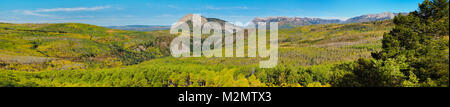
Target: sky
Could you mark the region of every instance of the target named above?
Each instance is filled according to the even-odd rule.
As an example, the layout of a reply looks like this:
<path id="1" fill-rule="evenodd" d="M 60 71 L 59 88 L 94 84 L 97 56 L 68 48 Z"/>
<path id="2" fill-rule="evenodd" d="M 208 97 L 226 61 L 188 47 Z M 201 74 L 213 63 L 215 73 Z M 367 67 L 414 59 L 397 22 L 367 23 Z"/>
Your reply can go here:
<path id="1" fill-rule="evenodd" d="M 218 18 L 229 21 L 233 23 L 244 23 L 249 22 L 256 17 L 282 16 L 293 17 L 308 17 L 330 19 L 339 19 L 344 20 L 349 18 L 366 14 L 370 14 L 386 12 L 410 12 L 416 10 L 418 6 L 423 0 L 0 0 L 0 22 L 17 23 L 85 23 L 103 26 L 120 25 L 170 25 L 176 22 L 180 18 L 187 14 L 200 14 L 205 17 Z"/>

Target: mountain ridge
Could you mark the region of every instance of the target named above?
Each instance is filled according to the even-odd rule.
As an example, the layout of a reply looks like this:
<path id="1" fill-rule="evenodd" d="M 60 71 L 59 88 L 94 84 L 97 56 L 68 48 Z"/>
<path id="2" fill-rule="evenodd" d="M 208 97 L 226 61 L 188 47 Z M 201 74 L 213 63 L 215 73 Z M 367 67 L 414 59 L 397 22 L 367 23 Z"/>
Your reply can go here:
<path id="1" fill-rule="evenodd" d="M 331 24 L 335 23 L 339 24 L 358 23 L 365 22 L 378 21 L 389 20 L 400 14 L 405 16 L 405 13 L 399 13 L 385 12 L 383 13 L 362 15 L 350 18 L 346 20 L 332 19 L 313 18 L 305 17 L 291 17 L 281 16 L 283 17 L 278 16 L 272 17 L 274 16 L 268 17 L 257 17 L 252 20 L 252 22 L 256 23 L 257 22 L 279 22 L 280 29 L 281 28 L 292 28 L 300 26 L 312 25 L 319 24 Z"/>
<path id="2" fill-rule="evenodd" d="M 312 25 L 321 24 L 343 24 L 356 23 L 376 21 L 380 21 L 393 19 L 396 16 L 400 14 L 402 15 L 406 15 L 406 13 L 402 13 L 382 12 L 384 13 L 371 14 L 367 14 L 353 17 L 345 20 L 335 19 L 312 18 L 308 17 L 293 17 L 279 16 L 259 17 L 255 17 L 252 21 L 253 23 L 262 22 L 279 22 L 279 28 L 292 28 L 300 26 Z M 125 25 L 123 26 L 104 26 L 107 28 L 136 31 L 149 31 L 162 30 L 166 30 L 170 29 L 171 25 Z M 217 22 L 223 26 L 225 23 L 229 23 L 230 22 L 217 18 L 210 18 L 202 16 L 201 15 L 202 24 L 206 23 L 207 22 Z M 187 14 L 180 19 L 176 22 L 188 22 L 188 24 L 194 14 Z"/>

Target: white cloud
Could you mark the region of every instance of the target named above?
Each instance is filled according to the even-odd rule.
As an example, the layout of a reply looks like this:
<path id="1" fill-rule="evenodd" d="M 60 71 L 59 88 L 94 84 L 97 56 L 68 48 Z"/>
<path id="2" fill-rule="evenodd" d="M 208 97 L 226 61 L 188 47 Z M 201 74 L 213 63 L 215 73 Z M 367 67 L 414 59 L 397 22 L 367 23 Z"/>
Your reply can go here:
<path id="1" fill-rule="evenodd" d="M 37 12 L 57 12 L 61 11 L 65 12 L 76 11 L 93 11 L 105 9 L 110 8 L 110 6 L 98 6 L 94 7 L 85 7 L 69 8 L 59 8 L 45 9 L 41 9 L 34 11 Z"/>
<path id="2" fill-rule="evenodd" d="M 56 8 L 46 9 L 30 10 L 25 10 L 24 9 L 23 14 L 27 15 L 36 16 L 47 17 L 52 15 L 43 14 L 41 13 L 56 12 L 65 12 L 82 11 L 95 11 L 104 9 L 111 8 L 111 6 L 97 6 L 95 7 L 84 7 L 68 8 Z"/>
<path id="3" fill-rule="evenodd" d="M 23 11 L 23 14 L 27 15 L 38 16 L 51 16 L 49 15 L 37 13 L 33 11 L 28 10 L 24 10 L 26 11 Z"/>

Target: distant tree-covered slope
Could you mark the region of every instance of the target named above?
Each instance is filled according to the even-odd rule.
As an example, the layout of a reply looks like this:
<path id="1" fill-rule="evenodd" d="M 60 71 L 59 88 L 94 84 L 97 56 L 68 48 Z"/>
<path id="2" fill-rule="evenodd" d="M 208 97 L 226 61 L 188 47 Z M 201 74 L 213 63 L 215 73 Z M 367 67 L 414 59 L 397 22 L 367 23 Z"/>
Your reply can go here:
<path id="1" fill-rule="evenodd" d="M 124 30 L 135 31 L 149 31 L 162 30 L 166 30 L 170 29 L 170 26 L 158 25 L 127 25 L 123 26 L 106 26 L 107 28 L 116 29 Z"/>
<path id="2" fill-rule="evenodd" d="M 336 86 L 355 86 L 378 87 L 449 87 L 449 0 L 426 0 L 420 4 L 418 10 L 410 13 L 408 15 L 395 17 L 393 21 L 396 26 L 388 33 L 384 34 L 382 42 L 382 50 L 378 52 L 373 52 L 372 57 L 375 59 L 360 59 L 352 63 L 339 65 L 338 68 L 343 71 L 339 77 L 342 80 L 335 83 Z"/>
<path id="3" fill-rule="evenodd" d="M 18 24 L 0 23 L 0 63 L 2 63 L 2 68 L 7 69 L 40 70 L 49 68 L 61 69 L 94 67 L 108 67 L 124 65 L 136 64 L 146 60 L 162 56 L 161 50 L 156 46 L 161 43 L 157 42 L 164 34 L 169 35 L 167 31 L 153 32 L 124 31 L 106 28 L 93 25 L 73 23 L 51 24 Z"/>
<path id="4" fill-rule="evenodd" d="M 392 20 L 375 21 L 358 23 L 336 24 L 324 24 L 300 26 L 279 30 L 279 54 L 277 66 L 273 68 L 258 68 L 259 61 L 266 59 L 261 57 L 243 58 L 228 57 L 224 58 L 191 57 L 183 58 L 172 58 L 168 50 L 171 40 L 177 36 L 169 34 L 168 30 L 145 32 L 116 30 L 92 25 L 72 23 L 52 24 L 18 24 L 0 23 L 0 87 L 303 87 L 436 87 L 448 87 L 449 73 L 449 11 L 448 0 L 425 0 L 420 6 L 418 10 L 407 15 L 397 16 Z M 185 22 L 191 20 L 188 15 L 179 20 Z M 204 21 L 222 21 L 219 19 L 209 19 L 202 17 Z"/>
<path id="5" fill-rule="evenodd" d="M 329 87 L 336 80 L 334 75 L 340 75 L 334 71 L 334 65 L 352 61 L 361 58 L 369 58 L 372 51 L 381 50 L 381 40 L 384 33 L 392 29 L 393 25 L 392 21 L 379 21 L 362 23 L 314 25 L 279 30 L 279 59 L 277 67 L 268 69 L 260 69 L 258 63 L 265 58 L 207 58 L 203 57 L 175 58 L 169 56 L 168 46 L 175 35 L 169 35 L 169 31 L 134 32 L 111 29 L 90 25 L 78 24 L 2 24 L 0 39 L 2 43 L 0 59 L 2 62 L 0 72 L 0 87 L 76 87 L 80 86 L 87 87 L 186 87 L 190 86 L 203 87 L 246 87 L 250 86 L 289 87 Z M 108 66 L 106 67 L 92 67 L 83 68 L 83 65 L 94 66 Z M 157 55 L 166 55 L 170 57 L 157 58 Z M 33 42 L 30 38 L 38 38 L 41 40 Z M 73 26 L 84 26 L 84 28 L 78 28 Z M 35 64 L 44 63 L 39 66 Z M 19 36 L 24 34 L 29 36 Z M 104 60 L 109 58 L 114 60 Z"/>

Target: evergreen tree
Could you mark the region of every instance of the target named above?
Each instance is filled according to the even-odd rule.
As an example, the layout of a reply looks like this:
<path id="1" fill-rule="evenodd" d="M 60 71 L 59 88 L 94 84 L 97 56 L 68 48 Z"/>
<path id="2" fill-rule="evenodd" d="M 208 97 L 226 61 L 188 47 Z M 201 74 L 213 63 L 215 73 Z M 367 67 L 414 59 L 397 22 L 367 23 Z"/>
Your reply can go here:
<path id="1" fill-rule="evenodd" d="M 421 4 L 419 4 L 419 9 L 404 16 L 399 15 L 393 19 L 396 28 L 384 35 L 382 42 L 382 52 L 374 53 L 372 55 L 375 59 L 385 61 L 393 59 L 400 63 L 398 59 L 407 59 L 403 62 L 409 66 L 401 68 L 401 70 L 406 76 L 413 75 L 417 76 L 420 84 L 421 82 L 423 86 L 448 86 L 449 66 L 449 13 L 449 4 L 448 0 L 426 0 Z"/>

